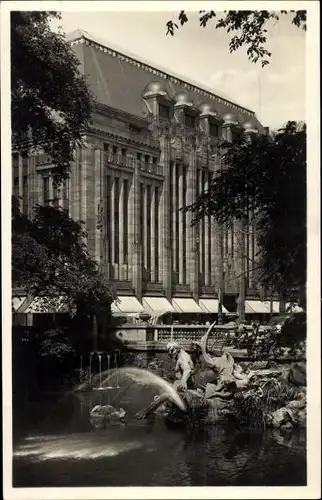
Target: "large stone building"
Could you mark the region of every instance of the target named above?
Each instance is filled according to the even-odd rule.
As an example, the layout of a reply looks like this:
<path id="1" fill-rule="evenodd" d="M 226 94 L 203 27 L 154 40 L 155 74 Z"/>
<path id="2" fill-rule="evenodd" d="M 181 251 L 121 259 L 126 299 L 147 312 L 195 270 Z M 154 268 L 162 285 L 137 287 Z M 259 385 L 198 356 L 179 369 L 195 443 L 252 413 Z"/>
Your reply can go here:
<path id="1" fill-rule="evenodd" d="M 252 225 L 242 232 L 239 227 L 220 229 L 212 217 L 207 217 L 197 226 L 191 227 L 192 213 L 182 213 L 179 208 L 192 204 L 199 194 L 208 187 L 214 173 L 221 166 L 217 142 L 223 137 L 232 142 L 238 134 L 249 134 L 264 130 L 254 113 L 195 84 L 190 83 L 119 51 L 96 42 L 84 32 L 76 31 L 70 37 L 71 44 L 80 61 L 80 69 L 85 74 L 98 103 L 93 114 L 93 123 L 84 140 L 84 146 L 76 151 L 69 179 L 59 189 L 54 189 L 51 177 L 51 162 L 45 155 L 32 156 L 28 159 L 14 157 L 13 190 L 22 197 L 23 210 L 30 214 L 35 203 L 52 203 L 64 207 L 75 220 L 84 220 L 88 234 L 87 245 L 91 254 L 100 264 L 103 270 L 116 285 L 121 301 L 116 308 L 128 312 L 137 312 L 143 309 L 156 314 L 168 310 L 192 312 L 204 311 L 217 312 L 219 290 L 223 289 L 224 304 L 232 311 L 235 307 L 241 281 L 240 276 L 245 271 L 245 291 L 249 298 L 255 299 L 256 287 L 254 272 L 256 245 Z"/>

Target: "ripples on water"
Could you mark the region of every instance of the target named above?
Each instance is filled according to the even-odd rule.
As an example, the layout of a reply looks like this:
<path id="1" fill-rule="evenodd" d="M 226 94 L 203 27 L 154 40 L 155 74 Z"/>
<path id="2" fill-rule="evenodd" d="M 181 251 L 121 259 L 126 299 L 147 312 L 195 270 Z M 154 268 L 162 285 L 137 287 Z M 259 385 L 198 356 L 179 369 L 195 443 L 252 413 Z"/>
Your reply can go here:
<path id="1" fill-rule="evenodd" d="M 152 389 L 147 395 L 139 386 L 125 391 L 110 391 L 70 394 L 58 401 L 44 400 L 33 404 L 30 411 L 31 419 L 24 418 L 15 424 L 16 441 L 14 447 L 13 468 L 14 486 L 20 487 L 45 486 L 50 487 L 75 486 L 229 486 L 246 485 L 304 485 L 306 481 L 305 446 L 305 437 L 303 433 L 282 434 L 270 432 L 263 433 L 238 431 L 220 426 L 212 427 L 203 431 L 169 430 L 162 421 L 148 422 L 134 422 L 131 416 L 149 403 L 154 394 Z M 127 425 L 113 425 L 104 431 L 91 429 L 89 422 L 89 411 L 95 404 L 111 404 L 116 407 L 123 407 L 131 414 Z"/>

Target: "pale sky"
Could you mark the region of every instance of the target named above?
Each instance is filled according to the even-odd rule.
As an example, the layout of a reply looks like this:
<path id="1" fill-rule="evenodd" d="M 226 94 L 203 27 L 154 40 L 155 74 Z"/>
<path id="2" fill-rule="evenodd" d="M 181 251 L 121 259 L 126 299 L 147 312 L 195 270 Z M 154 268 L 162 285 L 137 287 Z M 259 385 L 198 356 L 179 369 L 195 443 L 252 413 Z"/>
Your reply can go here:
<path id="1" fill-rule="evenodd" d="M 64 12 L 59 23 L 66 33 L 82 28 L 99 41 L 115 45 L 168 71 L 183 77 L 190 78 L 211 89 L 216 93 L 254 111 L 263 125 L 272 128 L 278 128 L 288 120 L 305 120 L 305 32 L 291 24 L 287 16 L 278 23 L 269 25 L 267 36 L 268 40 L 267 47 L 272 54 L 269 65 L 263 68 L 258 64 L 253 64 L 248 61 L 245 49 L 230 55 L 228 47 L 229 35 L 221 29 L 214 29 L 214 24 L 211 20 L 206 28 L 200 28 L 197 14 L 189 13 L 189 22 L 176 33 L 174 37 L 166 36 L 166 22 L 170 19 L 175 19 L 177 12 Z"/>

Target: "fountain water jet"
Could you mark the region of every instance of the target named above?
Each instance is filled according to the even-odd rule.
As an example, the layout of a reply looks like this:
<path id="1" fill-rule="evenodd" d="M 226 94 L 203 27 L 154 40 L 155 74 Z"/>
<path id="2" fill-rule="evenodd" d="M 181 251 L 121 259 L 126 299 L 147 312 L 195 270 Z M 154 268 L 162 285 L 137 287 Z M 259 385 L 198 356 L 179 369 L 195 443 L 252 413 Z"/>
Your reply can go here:
<path id="1" fill-rule="evenodd" d="M 119 388 L 120 388 L 118 378 L 118 371 L 117 354 L 119 353 L 115 352 L 114 355 L 115 366 L 116 374 L 116 386 L 114 387 Z"/>
<path id="2" fill-rule="evenodd" d="M 91 383 L 92 375 L 92 358 L 94 353 L 92 351 L 89 355 L 89 383 Z"/>
<path id="3" fill-rule="evenodd" d="M 183 411 L 187 410 L 184 402 L 179 394 L 170 383 L 153 373 L 147 370 L 140 369 L 132 367 L 125 367 L 123 368 L 118 368 L 118 370 L 113 370 L 103 382 L 110 383 L 110 379 L 116 375 L 128 377 L 139 385 L 150 386 L 154 386 L 162 390 L 162 394 L 167 394 L 169 400 L 171 400 L 177 407 Z"/>

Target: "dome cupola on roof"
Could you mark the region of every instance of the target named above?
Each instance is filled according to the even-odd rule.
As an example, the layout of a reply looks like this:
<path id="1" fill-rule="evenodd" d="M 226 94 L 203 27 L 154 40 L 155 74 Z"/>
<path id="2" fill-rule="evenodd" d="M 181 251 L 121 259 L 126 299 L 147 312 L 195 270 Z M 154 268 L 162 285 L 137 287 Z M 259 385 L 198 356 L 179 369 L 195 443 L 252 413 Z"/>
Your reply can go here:
<path id="1" fill-rule="evenodd" d="M 165 82 L 161 82 L 157 81 L 158 82 L 151 82 L 147 84 L 143 92 L 143 97 L 150 97 L 156 95 L 161 95 L 166 96 L 167 94 L 166 85 L 165 87 Z"/>
<path id="2" fill-rule="evenodd" d="M 181 106 L 186 106 L 193 107 L 194 105 L 193 100 L 189 93 L 183 92 L 181 92 L 177 94 L 174 99 L 175 105 L 176 107 Z"/>
<path id="3" fill-rule="evenodd" d="M 203 116 L 217 116 L 218 114 L 214 107 L 210 104 L 208 103 L 204 103 L 199 106 L 200 114 L 201 118 Z"/>
<path id="4" fill-rule="evenodd" d="M 253 122 L 254 121 L 247 121 L 242 124 L 242 128 L 243 127 L 245 133 L 256 133 L 259 131 Z"/>
<path id="5" fill-rule="evenodd" d="M 224 125 L 238 125 L 238 121 L 236 116 L 232 113 L 225 113 L 222 118 L 223 118 L 224 122 Z"/>

